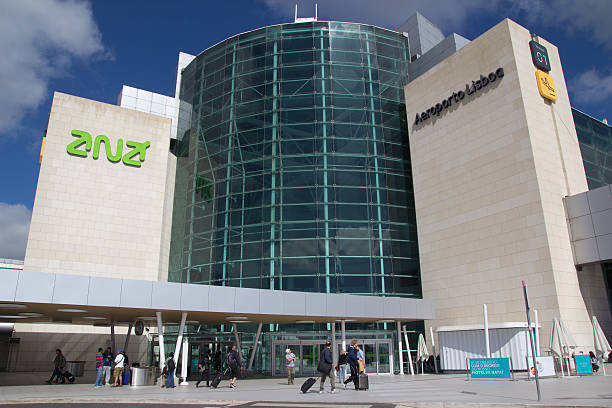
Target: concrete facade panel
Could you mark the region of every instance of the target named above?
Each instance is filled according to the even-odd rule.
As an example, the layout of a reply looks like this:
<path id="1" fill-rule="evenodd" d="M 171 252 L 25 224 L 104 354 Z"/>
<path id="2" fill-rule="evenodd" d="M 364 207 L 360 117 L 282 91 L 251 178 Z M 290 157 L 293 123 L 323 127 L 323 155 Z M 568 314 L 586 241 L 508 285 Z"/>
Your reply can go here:
<path id="1" fill-rule="evenodd" d="M 151 308 L 152 306 L 153 282 L 127 279 L 122 279 L 121 291 L 120 306 L 124 307 L 139 308 Z"/>
<path id="2" fill-rule="evenodd" d="M 595 189 L 587 191 L 587 196 L 589 204 L 590 210 L 593 214 L 594 213 L 607 210 L 612 209 L 612 193 L 609 186 L 607 188 L 605 187 Z"/>
<path id="3" fill-rule="evenodd" d="M 115 279 L 99 277 L 91 277 L 89 287 L 87 304 L 91 305 L 108 306 L 115 306 L 120 304 L 121 296 L 121 288 L 120 283 Z"/>
<path id="4" fill-rule="evenodd" d="M 209 293 L 209 308 L 211 311 L 222 312 L 235 312 L 235 306 L 236 288 L 231 287 L 215 286 L 211 286 Z"/>
<path id="5" fill-rule="evenodd" d="M 182 285 L 178 283 L 164 282 L 153 282 L 152 289 L 152 304 L 161 309 L 181 310 L 182 290 Z"/>
<path id="6" fill-rule="evenodd" d="M 0 285 L 0 300 L 3 301 L 10 302 L 14 301 L 18 283 L 20 271 L 16 270 L 6 270 L 2 272 L 2 285 Z"/>
<path id="7" fill-rule="evenodd" d="M 24 301 L 33 301 L 43 303 L 51 303 L 53 298 L 53 292 L 55 280 L 55 274 L 50 274 L 23 270 L 20 273 L 16 291 L 15 298 Z"/>
<path id="8" fill-rule="evenodd" d="M 53 297 L 53 303 L 74 304 L 86 304 L 88 300 L 90 277 L 85 276 L 73 275 L 57 274 L 54 284 Z"/>
<path id="9" fill-rule="evenodd" d="M 181 284 L 182 287 L 181 292 L 181 310 L 209 310 L 209 294 L 210 286 L 206 285 Z"/>

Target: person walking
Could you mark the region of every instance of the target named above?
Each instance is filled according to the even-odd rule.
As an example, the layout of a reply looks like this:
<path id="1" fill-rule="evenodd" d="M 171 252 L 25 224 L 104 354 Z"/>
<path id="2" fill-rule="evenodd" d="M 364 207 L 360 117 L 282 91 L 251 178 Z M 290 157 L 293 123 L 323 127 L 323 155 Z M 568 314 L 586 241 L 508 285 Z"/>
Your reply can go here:
<path id="1" fill-rule="evenodd" d="M 94 385 L 95 388 L 100 387 L 104 384 L 102 384 L 103 378 L 103 349 L 99 347 L 98 351 L 95 356 L 95 365 L 97 374 L 96 379 Z"/>
<path id="2" fill-rule="evenodd" d="M 200 373 L 200 377 L 195 386 L 197 389 L 201 381 L 206 380 L 206 387 L 210 387 L 210 375 L 211 361 L 210 352 L 206 351 L 202 359 L 199 363 L 198 366 Z"/>
<path id="3" fill-rule="evenodd" d="M 109 346 L 103 354 L 102 353 L 103 361 L 103 368 L 104 384 L 108 386 L 110 386 L 110 380 L 112 368 L 113 360 L 114 362 L 114 356 L 111 348 Z"/>
<path id="4" fill-rule="evenodd" d="M 331 393 L 335 393 L 335 383 L 333 365 L 333 357 L 331 348 L 332 344 L 331 341 L 327 341 L 321 355 L 317 369 L 321 374 L 319 394 L 324 393 L 324 384 L 325 380 L 329 377 L 330 384 L 331 388 Z"/>
<path id="5" fill-rule="evenodd" d="M 222 368 L 222 361 L 221 350 L 219 349 L 216 350 L 214 357 L 214 368 L 216 373 L 220 372 Z"/>
<path id="6" fill-rule="evenodd" d="M 592 371 L 595 373 L 597 373 L 599 369 L 599 362 L 596 356 L 593 351 L 589 351 L 589 355 L 592 367 Z"/>
<path id="7" fill-rule="evenodd" d="M 121 349 L 119 349 L 119 351 L 114 360 L 114 381 L 113 386 L 116 387 L 121 387 L 122 385 L 122 376 L 125 360 L 125 358 L 123 354 Z"/>
<path id="8" fill-rule="evenodd" d="M 356 345 L 355 347 L 357 351 L 357 355 L 358 369 L 359 373 L 361 373 L 365 372 L 365 356 L 364 352 L 361 348 L 360 346 Z"/>
<path id="9" fill-rule="evenodd" d="M 344 385 L 344 389 L 347 386 L 343 384 L 346 378 L 346 375 L 348 367 L 348 358 L 347 353 L 345 349 L 342 349 L 338 360 L 337 370 L 339 374 L 339 376 L 338 381 Z"/>
<path id="10" fill-rule="evenodd" d="M 288 382 L 289 386 L 294 384 L 295 372 L 295 365 L 296 357 L 294 353 L 292 353 L 290 348 L 286 348 L 286 366 L 287 370 Z"/>
<path id="11" fill-rule="evenodd" d="M 166 388 L 175 388 L 174 376 L 175 374 L 176 364 L 174 360 L 174 352 L 171 352 L 168 359 L 166 363 L 168 377 L 167 377 L 165 385 Z"/>
<path id="12" fill-rule="evenodd" d="M 63 384 L 65 384 L 65 379 L 63 373 L 65 369 L 66 364 L 66 360 L 62 353 L 60 349 L 56 349 L 56 354 L 53 360 L 54 365 L 54 369 L 50 379 L 46 381 L 49 384 L 51 384 L 55 378 L 55 383 L 58 383 L 59 380 Z"/>
<path id="13" fill-rule="evenodd" d="M 236 382 L 239 376 L 240 372 L 240 368 L 242 364 L 241 358 L 239 354 L 236 349 L 234 344 L 231 349 L 227 354 L 226 359 L 226 363 L 231 373 L 230 376 L 230 388 L 236 388 Z"/>
<path id="14" fill-rule="evenodd" d="M 359 373 L 358 366 L 357 349 L 356 349 L 358 341 L 356 338 L 353 338 L 347 354 L 347 360 L 349 365 L 350 371 L 350 377 L 344 381 L 345 385 L 352 381 L 354 384 L 356 390 L 358 389 L 358 385 Z"/>

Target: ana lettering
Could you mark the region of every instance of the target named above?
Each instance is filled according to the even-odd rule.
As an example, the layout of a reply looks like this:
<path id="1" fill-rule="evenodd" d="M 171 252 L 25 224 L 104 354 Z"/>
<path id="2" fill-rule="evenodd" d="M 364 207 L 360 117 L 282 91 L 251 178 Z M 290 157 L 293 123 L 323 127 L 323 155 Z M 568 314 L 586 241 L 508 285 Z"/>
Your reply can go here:
<path id="1" fill-rule="evenodd" d="M 116 163 L 122 160 L 125 165 L 137 167 L 141 167 L 141 163 L 145 161 L 146 150 L 151 146 L 149 141 L 144 142 L 126 141 L 125 144 L 126 148 L 131 148 L 131 150 L 127 151 L 123 155 L 124 145 L 123 139 L 118 139 L 115 154 L 113 154 L 111 143 L 108 137 L 104 135 L 97 135 L 92 144 L 92 136 L 87 132 L 79 130 L 72 130 L 71 135 L 78 138 L 67 145 L 67 153 L 74 156 L 87 157 L 89 151 L 91 151 L 93 146 L 93 159 L 97 160 L 99 157 L 101 143 L 104 144 L 107 159 L 112 163 Z M 84 145 L 84 150 L 78 149 Z"/>

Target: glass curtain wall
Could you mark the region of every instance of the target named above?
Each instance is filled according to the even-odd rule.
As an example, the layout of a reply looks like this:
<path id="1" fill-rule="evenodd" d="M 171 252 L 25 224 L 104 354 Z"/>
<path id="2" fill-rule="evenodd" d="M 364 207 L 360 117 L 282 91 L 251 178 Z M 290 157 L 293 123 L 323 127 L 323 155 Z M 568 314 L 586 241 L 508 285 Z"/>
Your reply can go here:
<path id="1" fill-rule="evenodd" d="M 178 156 L 169 277 L 170 281 L 269 289 L 421 297 L 416 225 L 403 89 L 409 56 L 407 39 L 399 33 L 367 25 L 329 22 L 307 22 L 267 27 L 230 38 L 203 52 L 183 71 L 178 142 L 174 151 Z"/>
<path id="2" fill-rule="evenodd" d="M 572 109 L 575 124 L 580 147 L 589 189 L 593 189 L 607 185 L 612 183 L 612 127 L 579 111 Z"/>

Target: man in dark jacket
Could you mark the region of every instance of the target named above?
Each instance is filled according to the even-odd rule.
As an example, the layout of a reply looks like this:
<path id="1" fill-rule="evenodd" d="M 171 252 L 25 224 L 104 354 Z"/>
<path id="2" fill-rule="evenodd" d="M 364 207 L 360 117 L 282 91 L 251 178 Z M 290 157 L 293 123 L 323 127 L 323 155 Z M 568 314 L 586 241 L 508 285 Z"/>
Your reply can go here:
<path id="1" fill-rule="evenodd" d="M 330 341 L 327 341 L 323 350 L 321 354 L 318 370 L 321 374 L 320 384 L 320 388 L 319 393 L 324 393 L 324 385 L 325 379 L 329 377 L 331 388 L 331 393 L 335 393 L 335 384 L 333 364 L 333 357 L 331 348 L 332 344 Z"/>
<path id="2" fill-rule="evenodd" d="M 358 383 L 359 375 L 358 364 L 357 351 L 356 347 L 358 342 L 355 338 L 351 340 L 351 345 L 349 348 L 347 356 L 347 360 L 350 368 L 351 376 L 343 382 L 345 385 L 352 381 L 355 385 L 355 389 L 358 389 Z"/>
<path id="3" fill-rule="evenodd" d="M 198 366 L 200 373 L 200 377 L 195 386 L 197 389 L 201 381 L 206 380 L 206 386 L 209 387 L 210 385 L 210 375 L 211 361 L 210 354 L 207 350 L 202 359 L 199 363 Z"/>
<path id="4" fill-rule="evenodd" d="M 56 383 L 60 380 L 63 385 L 65 383 L 65 379 L 63 375 L 65 368 L 66 364 L 66 360 L 62 353 L 60 349 L 56 349 L 56 355 L 53 360 L 54 366 L 54 370 L 50 379 L 46 381 L 49 385 L 53 382 L 54 378 Z"/>
<path id="5" fill-rule="evenodd" d="M 230 375 L 230 388 L 236 388 L 236 382 L 240 372 L 240 368 L 242 364 L 241 358 L 234 345 L 230 351 L 227 354 L 226 360 L 227 366 L 230 370 L 231 374 Z"/>

